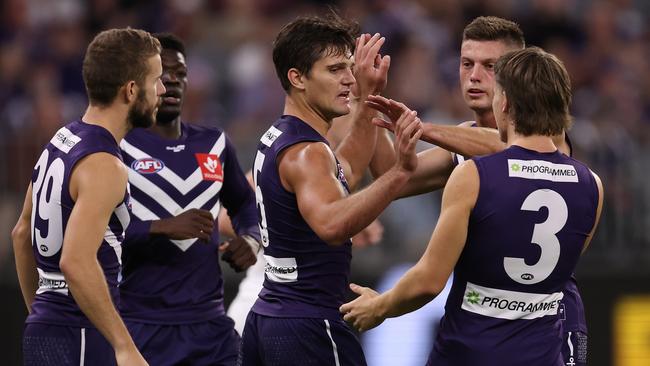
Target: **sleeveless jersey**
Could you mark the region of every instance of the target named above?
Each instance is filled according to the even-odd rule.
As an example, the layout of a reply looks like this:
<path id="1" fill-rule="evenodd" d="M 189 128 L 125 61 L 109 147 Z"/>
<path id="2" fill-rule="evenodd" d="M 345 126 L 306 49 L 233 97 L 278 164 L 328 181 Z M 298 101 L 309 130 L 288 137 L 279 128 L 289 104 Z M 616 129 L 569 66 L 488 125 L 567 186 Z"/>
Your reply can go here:
<path id="1" fill-rule="evenodd" d="M 565 332 L 574 332 L 579 331 L 587 334 L 587 328 L 583 302 L 580 294 L 578 290 L 577 281 L 574 273 L 572 274 L 563 291 L 564 295 L 560 305 L 560 316 L 563 321 L 563 327 Z M 455 167 L 469 158 L 453 152 L 451 152 L 453 164 Z M 567 132 L 564 137 L 569 148 L 569 156 L 572 155 L 573 148 L 571 140 Z M 478 126 L 476 122 L 472 122 L 471 127 L 476 127 Z"/>
<path id="2" fill-rule="evenodd" d="M 234 148 L 222 130 L 181 123 L 181 138 L 169 140 L 145 129 L 136 129 L 130 132 L 121 143 L 125 163 L 128 167 L 133 207 L 132 222 L 127 231 L 123 256 L 124 262 L 123 279 L 120 285 L 121 301 L 120 311 L 126 320 L 157 324 L 179 324 L 201 322 L 224 314 L 223 295 L 223 280 L 219 262 L 219 235 L 216 222 L 210 242 L 206 243 L 197 239 L 173 240 L 163 236 L 149 235 L 151 221 L 174 216 L 193 208 L 209 210 L 216 219 L 222 204 L 226 207 L 238 235 L 248 234 L 259 239 L 254 194 L 238 162 Z"/>
<path id="3" fill-rule="evenodd" d="M 480 186 L 478 198 L 470 217 L 466 244 L 454 271 L 454 281 L 446 306 L 446 310 L 430 360 L 434 365 L 562 365 L 560 354 L 562 331 L 559 309 L 565 287 L 577 263 L 586 238 L 594 225 L 598 200 L 598 189 L 590 170 L 583 164 L 558 152 L 541 154 L 515 145 L 497 154 L 474 158 L 480 178 Z"/>
<path id="4" fill-rule="evenodd" d="M 278 156 L 287 148 L 297 143 L 306 142 L 323 143 L 329 145 L 326 139 L 306 123 L 296 117 L 284 115 L 262 135 L 255 160 L 253 173 L 255 180 L 260 229 L 266 262 L 264 285 L 251 311 L 261 315 L 279 317 L 341 319 L 338 309 L 343 302 L 349 281 L 351 254 L 351 240 L 339 246 L 330 246 L 317 236 L 300 214 L 295 194 L 287 191 L 282 185 L 278 170 Z M 337 160 L 338 179 L 348 193 L 349 189 L 340 165 Z"/>
<path id="5" fill-rule="evenodd" d="M 75 203 L 70 194 L 69 188 L 71 173 L 77 162 L 90 154 L 104 152 L 115 156 L 121 160 L 121 155 L 116 141 L 109 131 L 99 126 L 76 121 L 59 129 L 44 149 L 34 168 L 32 176 L 32 205 L 31 232 L 34 255 L 39 275 L 39 286 L 32 307 L 32 312 L 27 318 L 26 323 L 40 323 L 78 327 L 94 327 L 78 306 L 69 290 L 68 285 L 59 266 L 63 244 L 63 238 L 69 218 Z M 119 295 L 117 287 L 121 261 L 121 246 L 125 229 L 129 223 L 128 192 L 127 188 L 123 202 L 117 206 L 111 216 L 102 241 L 97 254 L 97 258 L 103 270 L 113 302 L 119 305 Z"/>

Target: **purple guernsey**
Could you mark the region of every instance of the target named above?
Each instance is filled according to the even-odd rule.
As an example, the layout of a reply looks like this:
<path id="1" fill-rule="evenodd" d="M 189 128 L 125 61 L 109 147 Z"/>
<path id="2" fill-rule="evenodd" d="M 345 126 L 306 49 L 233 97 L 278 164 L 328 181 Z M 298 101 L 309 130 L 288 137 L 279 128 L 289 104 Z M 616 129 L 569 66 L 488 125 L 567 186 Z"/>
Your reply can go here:
<path id="1" fill-rule="evenodd" d="M 559 309 L 564 289 L 576 266 L 586 238 L 594 225 L 598 200 L 598 189 L 590 170 L 583 164 L 558 152 L 550 153 L 539 153 L 513 145 L 502 152 L 484 157 L 474 158 L 480 176 L 480 189 L 476 204 L 470 216 L 467 241 L 454 271 L 454 280 L 436 342 L 430 358 L 430 365 L 562 365 L 560 350 L 562 339 L 562 329 Z"/>
<path id="2" fill-rule="evenodd" d="M 102 127 L 75 121 L 59 129 L 43 151 L 35 166 L 32 176 L 32 239 L 34 254 L 39 275 L 39 285 L 31 312 L 25 323 L 40 323 L 76 327 L 94 327 L 76 304 L 59 266 L 63 243 L 63 236 L 66 229 L 68 220 L 75 203 L 69 193 L 70 175 L 77 162 L 91 154 L 101 152 L 113 155 L 121 159 L 119 148 L 111 133 Z M 119 295 L 117 287 L 121 261 L 121 245 L 126 227 L 129 223 L 128 194 L 125 190 L 125 200 L 117 206 L 111 216 L 102 242 L 97 253 L 97 257 L 105 275 L 114 304 L 119 304 Z"/>
<path id="3" fill-rule="evenodd" d="M 208 320 L 224 314 L 223 297 L 223 282 L 219 261 L 219 235 L 216 226 L 209 244 L 196 239 L 172 240 L 165 237 L 149 235 L 150 221 L 174 216 L 193 208 L 209 210 L 216 219 L 222 205 L 227 208 L 237 235 L 248 234 L 259 239 L 254 195 L 239 165 L 234 148 L 221 130 L 182 123 L 180 139 L 168 140 L 150 131 L 141 129 L 131 131 L 121 143 L 125 161 L 129 169 L 129 180 L 132 191 L 133 215 L 124 246 L 124 265 L 123 278 L 120 288 L 122 299 L 120 310 L 125 320 L 156 324 L 186 324 Z"/>
<path id="4" fill-rule="evenodd" d="M 260 229 L 266 262 L 264 286 L 252 310 L 257 314 L 274 317 L 315 318 L 338 320 L 342 318 L 338 308 L 343 302 L 349 281 L 351 254 L 351 241 L 338 246 L 332 246 L 320 239 L 304 220 L 298 208 L 296 196 L 283 188 L 278 171 L 278 156 L 287 148 L 300 142 L 319 142 L 329 145 L 326 139 L 306 123 L 293 116 L 283 116 L 262 135 L 256 157 L 253 174 L 255 179 Z M 344 188 L 350 192 L 342 170 L 337 160 L 338 178 Z"/>

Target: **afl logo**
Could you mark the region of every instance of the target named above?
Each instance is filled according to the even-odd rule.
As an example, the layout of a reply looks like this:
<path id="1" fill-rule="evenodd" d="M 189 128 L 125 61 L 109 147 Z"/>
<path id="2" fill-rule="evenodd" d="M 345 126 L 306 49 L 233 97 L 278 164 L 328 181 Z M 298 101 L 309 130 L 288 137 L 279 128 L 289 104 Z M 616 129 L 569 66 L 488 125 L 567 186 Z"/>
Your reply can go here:
<path id="1" fill-rule="evenodd" d="M 534 275 L 529 273 L 525 273 L 520 276 L 523 280 L 529 281 L 534 279 Z"/>
<path id="2" fill-rule="evenodd" d="M 139 159 L 132 162 L 131 167 L 133 170 L 141 174 L 153 174 L 163 169 L 164 168 L 164 164 L 161 160 L 153 158 L 142 158 L 144 159 Z"/>

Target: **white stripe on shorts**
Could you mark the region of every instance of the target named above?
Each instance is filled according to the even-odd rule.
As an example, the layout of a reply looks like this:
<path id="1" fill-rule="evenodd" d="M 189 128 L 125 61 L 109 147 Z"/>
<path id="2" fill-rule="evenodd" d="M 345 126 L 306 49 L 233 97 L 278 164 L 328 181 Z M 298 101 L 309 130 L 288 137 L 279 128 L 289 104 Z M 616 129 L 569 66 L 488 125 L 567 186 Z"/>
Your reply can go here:
<path id="1" fill-rule="evenodd" d="M 80 355 L 80 366 L 84 366 L 85 360 L 85 328 L 81 328 L 81 336 Z"/>
<path id="2" fill-rule="evenodd" d="M 572 332 L 568 332 L 568 335 L 567 340 L 570 352 L 570 356 L 573 357 L 574 353 L 573 346 L 571 338 Z"/>
<path id="3" fill-rule="evenodd" d="M 326 318 L 324 321 L 326 326 L 326 330 L 332 344 L 335 362 L 335 366 L 340 366 L 340 364 L 338 354 L 337 346 L 334 340 L 333 339 L 330 328 L 330 324 L 328 320 Z"/>

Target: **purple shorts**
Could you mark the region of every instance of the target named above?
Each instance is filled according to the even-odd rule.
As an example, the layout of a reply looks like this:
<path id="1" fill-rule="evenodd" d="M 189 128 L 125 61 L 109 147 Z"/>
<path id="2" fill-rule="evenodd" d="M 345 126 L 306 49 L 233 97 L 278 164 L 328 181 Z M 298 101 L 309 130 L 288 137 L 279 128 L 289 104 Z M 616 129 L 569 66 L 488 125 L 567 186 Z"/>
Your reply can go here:
<path id="1" fill-rule="evenodd" d="M 111 344 L 94 328 L 82 328 L 36 323 L 29 323 L 25 325 L 23 340 L 23 357 L 25 366 L 77 366 L 82 365 L 112 366 L 116 365 L 115 354 Z"/>
<path id="2" fill-rule="evenodd" d="M 578 331 L 576 332 L 565 332 L 562 347 L 562 357 L 565 366 L 585 366 L 587 363 L 587 342 L 588 338 L 586 333 Z"/>
<path id="3" fill-rule="evenodd" d="M 245 366 L 254 365 L 276 366 L 307 365 L 337 366 L 341 365 L 352 366 L 365 366 L 366 363 L 362 348 L 357 338 L 348 325 L 342 320 L 330 320 L 310 318 L 279 318 L 265 316 L 250 312 L 246 321 L 237 365 Z"/>
<path id="4" fill-rule="evenodd" d="M 137 347 L 150 365 L 191 365 L 195 366 L 206 365 L 232 366 L 236 363 L 240 339 L 234 328 L 234 321 L 225 315 L 211 320 L 199 323 L 172 325 L 161 325 L 126 321 L 127 327 Z"/>

